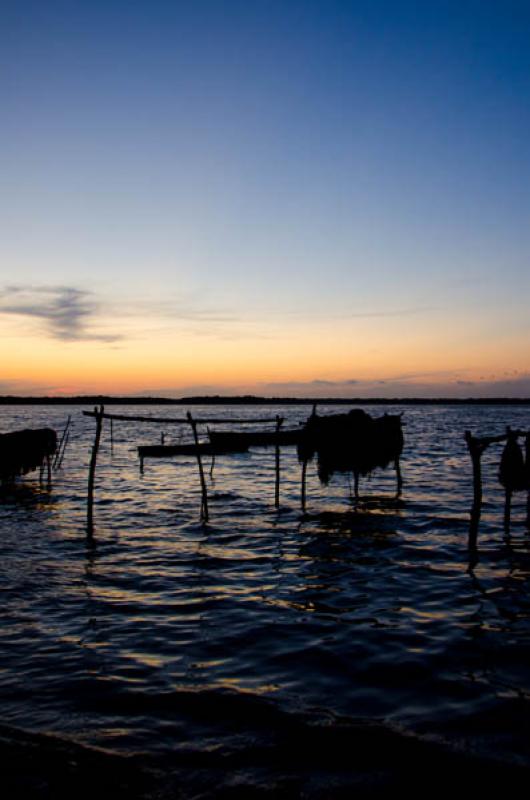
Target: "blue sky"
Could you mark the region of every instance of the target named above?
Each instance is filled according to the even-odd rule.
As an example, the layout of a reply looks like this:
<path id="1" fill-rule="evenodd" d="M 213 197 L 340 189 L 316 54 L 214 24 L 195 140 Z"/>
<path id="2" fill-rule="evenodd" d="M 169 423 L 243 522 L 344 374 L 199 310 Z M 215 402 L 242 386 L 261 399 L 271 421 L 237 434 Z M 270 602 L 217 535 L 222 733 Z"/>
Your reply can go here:
<path id="1" fill-rule="evenodd" d="M 0 379 L 20 392 L 41 386 L 29 353 L 42 346 L 42 359 L 63 364 L 51 387 L 111 388 L 112 353 L 128 365 L 115 388 L 190 390 L 203 385 L 222 390 L 284 384 L 301 392 L 315 380 L 329 381 L 341 394 L 352 379 L 371 393 L 375 381 L 397 381 L 400 374 L 426 375 L 433 392 L 458 393 L 470 384 L 475 394 L 507 377 L 526 392 L 530 370 L 530 327 L 527 310 L 530 240 L 530 2 L 259 2 L 19 2 L 0 4 L 0 86 L 3 114 L 0 138 L 2 167 L 0 260 L 3 290 L 0 319 L 4 339 L 21 354 Z M 180 348 L 197 355 L 192 361 L 175 358 L 154 374 L 145 359 L 150 348 Z M 105 349 L 108 375 L 99 379 L 95 367 L 86 385 L 67 367 L 82 358 L 94 366 Z M 74 325 L 58 336 L 53 314 L 73 314 Z M 410 378 L 411 389 L 429 393 L 421 378 Z"/>

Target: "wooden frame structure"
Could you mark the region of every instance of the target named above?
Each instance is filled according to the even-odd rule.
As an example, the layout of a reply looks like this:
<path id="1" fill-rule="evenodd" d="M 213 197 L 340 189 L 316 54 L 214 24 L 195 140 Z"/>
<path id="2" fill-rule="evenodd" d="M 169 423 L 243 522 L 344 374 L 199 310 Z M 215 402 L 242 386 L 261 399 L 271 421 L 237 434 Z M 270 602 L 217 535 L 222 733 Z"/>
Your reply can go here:
<path id="1" fill-rule="evenodd" d="M 465 438 L 471 458 L 473 470 L 473 503 L 471 511 L 470 542 L 471 547 L 476 546 L 477 537 L 481 511 L 483 493 L 482 488 L 482 472 L 481 457 L 484 452 L 491 444 L 505 442 L 512 438 L 525 438 L 525 462 L 528 470 L 530 466 L 530 431 L 513 430 L 508 426 L 505 433 L 497 436 L 477 437 L 473 436 L 470 431 L 465 431 Z M 505 490 L 504 523 L 505 531 L 509 530 L 511 514 L 511 502 L 514 489 L 506 485 Z M 530 481 L 527 490 L 527 524 L 530 524 Z"/>
<path id="2" fill-rule="evenodd" d="M 305 434 L 307 426 L 299 430 L 281 430 L 284 420 L 281 416 L 248 419 L 206 418 L 196 420 L 189 411 L 185 417 L 172 418 L 106 413 L 103 405 L 91 411 L 83 411 L 84 415 L 96 419 L 95 439 L 92 449 L 89 468 L 87 502 L 87 535 L 89 539 L 93 537 L 93 514 L 95 473 L 103 423 L 105 419 L 110 421 L 111 443 L 111 451 L 113 446 L 113 421 L 149 423 L 168 425 L 190 425 L 193 437 L 193 444 L 175 445 L 165 445 L 163 433 L 160 445 L 137 447 L 140 460 L 140 471 L 143 472 L 144 459 L 177 456 L 196 456 L 201 489 L 201 520 L 205 523 L 209 521 L 208 495 L 202 458 L 206 455 L 212 456 L 212 473 L 215 455 L 244 452 L 251 446 L 275 446 L 275 478 L 274 501 L 275 508 L 279 510 L 280 500 L 280 446 L 298 445 Z M 252 425 L 274 423 L 275 427 L 273 431 L 261 431 L 229 433 L 208 431 L 211 435 L 209 444 L 199 442 L 198 425 L 220 424 L 225 425 Z M 302 457 L 299 450 L 299 458 L 301 465 L 301 506 L 304 513 L 306 506 L 306 484 L 307 468 L 309 457 Z M 398 485 L 398 496 L 400 496 L 402 483 L 398 455 L 395 462 Z M 358 497 L 358 474 L 355 483 L 356 497 Z M 316 417 L 314 405 L 311 418 Z M 342 467 L 337 471 L 344 471 Z"/>
<path id="3" fill-rule="evenodd" d="M 164 446 L 162 433 L 162 446 L 139 448 L 140 468 L 143 472 L 143 461 L 145 457 L 160 457 L 164 455 L 196 455 L 197 461 L 201 490 L 201 520 L 205 523 L 209 521 L 208 497 L 202 455 L 207 454 L 215 455 L 215 450 L 208 446 L 200 444 L 197 429 L 198 425 L 220 424 L 224 425 L 239 424 L 258 424 L 275 423 L 275 432 L 277 440 L 275 446 L 275 508 L 279 509 L 280 481 L 280 452 L 279 433 L 284 420 L 278 415 L 271 418 L 245 419 L 235 419 L 217 418 L 195 419 L 189 411 L 185 417 L 179 418 L 148 417 L 144 416 L 106 413 L 103 405 L 91 411 L 83 411 L 83 415 L 94 418 L 96 422 L 95 436 L 90 458 L 87 497 L 87 537 L 92 540 L 94 526 L 93 513 L 95 474 L 103 424 L 103 420 L 109 420 L 111 427 L 111 450 L 113 445 L 113 421 L 122 421 L 170 425 L 175 424 L 190 425 L 194 441 L 193 445 L 170 447 Z"/>

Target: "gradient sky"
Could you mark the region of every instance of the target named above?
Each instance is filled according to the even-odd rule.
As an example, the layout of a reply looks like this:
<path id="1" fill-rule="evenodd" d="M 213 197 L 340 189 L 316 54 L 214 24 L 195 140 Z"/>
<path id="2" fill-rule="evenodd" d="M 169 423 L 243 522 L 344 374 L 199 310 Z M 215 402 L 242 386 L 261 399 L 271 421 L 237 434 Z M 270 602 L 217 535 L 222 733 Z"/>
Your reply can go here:
<path id="1" fill-rule="evenodd" d="M 121 0 L 0 0 L 0 393 L 105 393 L 166 394 L 254 392 L 269 395 L 530 395 L 530 1 L 282 0 L 207 0 L 132 2 Z"/>

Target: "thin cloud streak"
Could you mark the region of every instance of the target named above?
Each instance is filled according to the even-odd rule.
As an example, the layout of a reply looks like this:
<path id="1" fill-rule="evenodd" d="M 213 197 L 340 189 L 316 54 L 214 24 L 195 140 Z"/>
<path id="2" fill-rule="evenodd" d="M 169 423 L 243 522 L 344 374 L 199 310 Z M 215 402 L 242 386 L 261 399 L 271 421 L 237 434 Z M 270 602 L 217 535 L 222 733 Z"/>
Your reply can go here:
<path id="1" fill-rule="evenodd" d="M 11 315 L 36 319 L 42 321 L 48 334 L 52 338 L 65 342 L 96 341 L 109 343 L 121 340 L 121 336 L 113 334 L 103 334 L 92 332 L 91 326 L 97 318 L 99 311 L 99 305 L 93 298 L 93 293 L 71 286 L 6 286 L 3 292 L 3 297 L 0 301 L 0 315 Z"/>

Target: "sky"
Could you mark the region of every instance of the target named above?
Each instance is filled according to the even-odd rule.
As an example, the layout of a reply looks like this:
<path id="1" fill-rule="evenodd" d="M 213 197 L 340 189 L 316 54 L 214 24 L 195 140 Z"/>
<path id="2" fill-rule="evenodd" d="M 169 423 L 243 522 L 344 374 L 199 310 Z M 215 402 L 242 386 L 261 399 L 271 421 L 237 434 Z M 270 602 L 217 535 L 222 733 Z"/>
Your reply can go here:
<path id="1" fill-rule="evenodd" d="M 530 396 L 530 0 L 363 0 L 149 0 L 0 0 L 0 394 L 123 394 L 171 396 L 250 393 L 271 396 Z"/>

